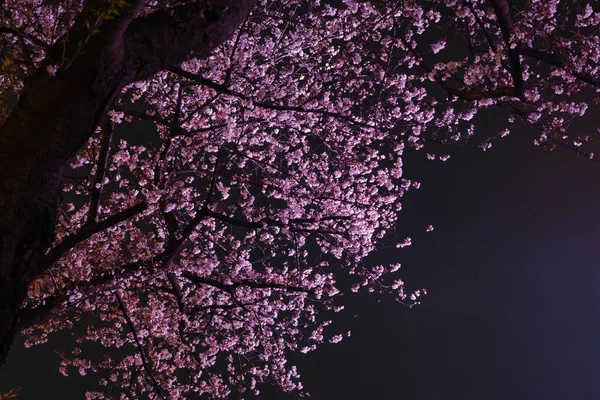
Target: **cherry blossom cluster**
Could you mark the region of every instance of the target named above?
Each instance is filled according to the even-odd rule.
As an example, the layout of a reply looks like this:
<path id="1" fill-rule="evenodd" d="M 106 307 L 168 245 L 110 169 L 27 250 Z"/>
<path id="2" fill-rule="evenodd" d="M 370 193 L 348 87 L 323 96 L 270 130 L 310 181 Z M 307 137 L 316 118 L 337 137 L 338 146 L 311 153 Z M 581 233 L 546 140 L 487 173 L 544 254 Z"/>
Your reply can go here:
<path id="1" fill-rule="evenodd" d="M 397 300 L 413 305 L 426 290 L 407 292 L 398 274 L 400 263 L 372 266 L 367 257 L 388 240 L 400 248 L 412 245 L 412 238 L 395 238 L 402 196 L 421 185 L 404 175 L 403 153 L 424 148 L 428 160 L 448 161 L 452 144 L 490 149 L 495 139 L 509 135 L 511 124 L 522 123 L 538 131 L 534 143 L 550 148 L 564 145 L 594 160 L 593 133 L 578 134 L 567 129 L 573 119 L 584 115 L 588 106 L 580 94 L 597 90 L 600 82 L 599 6 L 578 1 L 524 1 L 514 11 L 503 0 L 367 1 L 262 0 L 230 40 L 204 59 L 193 59 L 126 88 L 104 117 L 101 125 L 67 167 L 62 209 L 48 272 L 31 285 L 24 315 L 36 316 L 25 330 L 28 345 L 46 342 L 53 331 L 70 330 L 77 343 L 96 342 L 108 349 L 103 359 L 90 359 L 83 345 L 61 355 L 60 370 L 65 374 L 105 371 L 104 392 L 88 392 L 88 398 L 136 398 L 145 393 L 154 393 L 154 398 L 227 397 L 236 392 L 258 394 L 260 384 L 272 383 L 287 391 L 304 393 L 297 369 L 286 361 L 290 351 L 309 352 L 326 342 L 336 343 L 346 336 L 329 327 L 335 313 L 341 311 L 342 287 L 395 296 Z M 69 60 L 44 64 L 46 52 L 70 28 L 84 2 L 74 0 L 52 5 L 40 0 L 5 0 L 0 17 L 2 45 L 14 50 L 3 55 L 0 88 L 18 96 L 25 78 L 41 65 L 58 80 Z M 506 126 L 489 128 L 481 123 L 493 109 L 508 113 Z M 141 13 L 180 6 L 179 2 L 151 1 Z M 127 133 L 141 126 L 145 132 L 134 136 Z"/>

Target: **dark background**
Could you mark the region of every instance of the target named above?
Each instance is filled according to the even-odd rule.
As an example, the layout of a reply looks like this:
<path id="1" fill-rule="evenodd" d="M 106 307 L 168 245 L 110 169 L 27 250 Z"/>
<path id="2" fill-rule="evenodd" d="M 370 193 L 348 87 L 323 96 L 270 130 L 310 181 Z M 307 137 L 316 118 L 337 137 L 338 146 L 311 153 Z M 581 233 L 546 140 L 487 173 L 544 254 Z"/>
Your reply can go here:
<path id="1" fill-rule="evenodd" d="M 426 287 L 430 291 L 419 306 L 408 309 L 390 299 L 377 303 L 376 297 L 365 295 L 346 296 L 347 311 L 332 328 L 341 331 L 352 328 L 352 337 L 334 345 L 325 345 L 312 354 L 291 357 L 299 366 L 306 387 L 316 400 L 403 399 L 474 399 L 592 399 L 600 390 L 600 342 L 597 335 L 600 327 L 599 257 L 600 219 L 597 204 L 600 200 L 600 166 L 570 152 L 546 152 L 533 146 L 531 136 L 514 133 L 485 153 L 475 150 L 456 150 L 447 163 L 425 161 L 423 152 L 407 161 L 406 175 L 424 182 L 421 189 L 407 195 L 401 217 L 401 237 L 405 234 L 414 238 L 412 247 L 375 254 L 373 261 L 402 262 L 402 277 L 410 287 Z M 58 358 L 52 351 L 68 342 L 58 334 L 53 344 L 24 350 L 20 341 L 16 343 L 7 363 L 0 373 L 0 393 L 14 387 L 22 387 L 17 399 L 83 399 L 83 391 L 95 388 L 96 377 L 80 378 L 74 370 L 69 379 L 57 373 Z M 278 400 L 294 398 L 265 387 L 260 398 Z M 435 225 L 435 232 L 424 233 L 427 224 Z"/>

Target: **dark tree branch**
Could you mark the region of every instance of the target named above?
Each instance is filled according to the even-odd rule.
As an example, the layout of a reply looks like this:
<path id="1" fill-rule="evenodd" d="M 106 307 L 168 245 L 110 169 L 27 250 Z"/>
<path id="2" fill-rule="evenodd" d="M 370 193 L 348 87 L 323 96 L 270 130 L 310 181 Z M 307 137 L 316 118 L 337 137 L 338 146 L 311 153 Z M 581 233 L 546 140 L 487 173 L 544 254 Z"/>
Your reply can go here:
<path id="1" fill-rule="evenodd" d="M 67 312 L 72 307 L 76 305 L 76 303 L 64 305 L 63 303 L 70 298 L 64 293 L 68 293 L 68 289 L 63 292 L 51 297 L 44 299 L 44 303 L 36 306 L 29 305 L 20 309 L 19 314 L 19 329 L 22 330 L 30 328 L 37 324 L 43 323 L 51 318 L 58 316 Z M 144 264 L 138 261 L 120 267 L 92 278 L 86 285 L 87 292 L 92 292 L 97 288 L 107 284 L 115 280 L 116 275 L 127 277 L 140 270 Z"/>
<path id="2" fill-rule="evenodd" d="M 41 260 L 41 264 L 46 268 L 50 267 L 69 251 L 75 247 L 78 244 L 86 240 L 96 233 L 97 233 L 114 226 L 134 216 L 139 214 L 147 209 L 147 204 L 143 202 L 135 205 L 125 210 L 111 216 L 99 222 L 91 224 L 85 225 L 74 235 L 67 237 L 56 246 Z"/>
<path id="3" fill-rule="evenodd" d="M 219 93 L 221 93 L 241 99 L 251 101 L 254 106 L 261 108 L 280 111 L 292 111 L 294 112 L 318 114 L 338 119 L 344 120 L 358 126 L 368 128 L 372 128 L 373 126 L 367 123 L 359 121 L 347 115 L 320 109 L 280 105 L 268 102 L 255 101 L 251 98 L 241 93 L 231 90 L 225 84 L 220 84 L 196 74 L 191 73 L 184 70 L 179 67 L 175 67 L 168 69 L 173 73 L 190 80 L 215 90 Z"/>
<path id="4" fill-rule="evenodd" d="M 485 25 L 479 16 L 474 8 L 472 3 L 469 1 L 465 1 L 465 3 L 470 10 L 477 23 L 482 31 L 482 32 L 488 43 L 492 52 L 497 53 L 497 48 L 492 38 L 489 33 L 485 27 Z"/>
<path id="5" fill-rule="evenodd" d="M 435 76 L 435 81 L 439 87 L 444 90 L 449 99 L 456 97 L 462 100 L 469 101 L 488 99 L 494 99 L 504 97 L 517 97 L 518 93 L 515 87 L 503 87 L 493 90 L 475 91 L 477 90 L 468 90 L 455 88 L 449 85 L 443 80 Z M 408 50 L 418 63 L 422 69 L 429 73 L 433 72 L 433 70 L 402 36 L 400 36 L 400 39 L 407 51 Z"/>
<path id="6" fill-rule="evenodd" d="M 49 45 L 46 43 L 34 36 L 21 31 L 15 28 L 10 27 L 6 27 L 2 26 L 4 27 L 0 27 L 0 33 L 12 34 L 31 41 L 31 42 L 40 47 L 45 48 Z"/>
<path id="7" fill-rule="evenodd" d="M 206 214 L 202 211 L 198 211 L 195 216 L 187 225 L 183 230 L 181 234 L 181 238 L 175 241 L 168 244 L 165 249 L 164 254 L 161 258 L 162 263 L 164 268 L 168 266 L 172 261 L 181 251 L 185 243 L 191 234 L 198 226 L 202 220 L 206 218 Z"/>
<path id="8" fill-rule="evenodd" d="M 177 232 L 179 228 L 178 222 L 175 215 L 170 212 L 166 212 L 161 209 L 161 212 L 167 228 L 168 236 L 168 243 L 176 242 L 177 238 Z"/>
<path id="9" fill-rule="evenodd" d="M 230 294 L 233 295 L 235 289 L 241 286 L 245 286 L 257 289 L 278 289 L 291 292 L 312 293 L 312 291 L 306 288 L 299 286 L 265 282 L 265 283 L 250 281 L 243 281 L 226 284 L 214 279 L 202 277 L 190 272 L 182 272 L 182 276 L 195 284 L 207 285 L 212 286 Z"/>
<path id="10" fill-rule="evenodd" d="M 513 79 L 514 90 L 517 97 L 522 98 L 523 96 L 524 83 L 520 59 L 518 51 L 511 46 L 511 38 L 513 34 L 512 29 L 512 19 L 508 0 L 491 0 L 502 34 L 509 57 L 511 69 L 511 75 Z"/>
<path id="11" fill-rule="evenodd" d="M 116 290 L 115 295 L 124 317 L 127 323 L 130 328 L 135 342 L 141 357 L 144 368 L 149 376 L 154 387 L 156 391 L 162 399 L 167 400 L 163 394 L 159 384 L 153 374 L 150 356 L 145 354 L 142 344 L 140 340 L 135 326 L 128 313 L 127 308 L 121 296 Z"/>
<path id="12" fill-rule="evenodd" d="M 266 219 L 262 221 L 255 222 L 243 220 L 238 218 L 231 217 L 206 209 L 205 215 L 220 221 L 231 225 L 249 229 L 257 229 L 269 226 L 286 227 L 286 225 L 280 221 L 273 219 Z M 312 229 L 302 228 L 291 225 L 287 227 L 293 232 L 301 232 L 336 235 L 348 236 L 348 232 L 342 232 L 332 229 Z M 309 222 L 305 220 L 304 223 Z"/>
<path id="13" fill-rule="evenodd" d="M 600 87 L 600 79 L 584 73 L 570 70 L 568 63 L 559 56 L 551 52 L 537 49 L 522 45 L 518 47 L 518 50 L 521 54 L 546 63 L 558 68 L 573 76 L 581 81 L 596 87 Z"/>
<path id="14" fill-rule="evenodd" d="M 317 218 L 299 218 L 291 219 L 290 222 L 295 223 L 313 223 L 325 221 L 346 220 L 350 220 L 353 218 L 350 216 L 325 216 L 327 217 Z"/>
<path id="15" fill-rule="evenodd" d="M 173 8 L 169 11 L 159 11 L 142 18 L 138 18 L 131 23 L 124 35 L 126 43 L 127 53 L 131 55 L 131 60 L 134 72 L 133 80 L 140 80 L 152 76 L 155 72 L 173 67 L 190 58 L 199 58 L 207 56 L 213 49 L 231 37 L 233 33 L 241 24 L 255 4 L 256 0 L 215 0 L 204 2 L 203 6 L 196 3 L 191 3 Z"/>
<path id="16" fill-rule="evenodd" d="M 125 114 L 136 118 L 142 120 L 147 120 L 166 127 L 171 127 L 171 123 L 169 121 L 155 115 L 149 115 L 144 112 L 137 111 L 133 110 L 129 110 L 122 108 L 117 107 L 116 110 L 124 112 Z M 188 136 L 192 135 L 196 133 L 201 133 L 224 128 L 228 125 L 224 124 L 218 124 L 220 125 L 211 126 L 187 131 L 189 130 L 184 129 L 179 126 L 176 129 L 177 135 Z"/>
<path id="17" fill-rule="evenodd" d="M 93 224 L 97 222 L 97 219 L 99 208 L 100 199 L 102 194 L 103 182 L 108 163 L 108 157 L 112 141 L 113 133 L 113 125 L 109 118 L 106 117 L 102 131 L 102 136 L 99 155 L 96 167 L 96 173 L 92 183 L 90 199 L 90 203 L 87 220 L 87 224 Z"/>
<path id="18" fill-rule="evenodd" d="M 179 83 L 178 92 L 174 114 L 170 123 L 170 130 L 168 136 L 167 134 L 166 142 L 160 154 L 154 170 L 154 182 L 158 187 L 162 187 L 162 175 L 163 165 L 166 161 L 171 147 L 173 138 L 176 136 L 177 132 L 181 129 L 179 125 L 180 120 L 181 108 L 184 88 L 180 81 Z"/>
<path id="19" fill-rule="evenodd" d="M 181 313 L 187 313 L 187 308 L 182 291 L 176 276 L 172 273 L 167 273 L 167 277 L 172 287 L 179 309 Z"/>
<path id="20" fill-rule="evenodd" d="M 185 242 L 198 225 L 206 216 L 204 213 L 198 212 L 194 218 L 190 221 L 182 231 L 180 239 L 175 239 L 174 235 L 170 235 L 170 239 L 162 252 L 154 257 L 150 260 L 132 262 L 95 276 L 81 285 L 85 296 L 90 295 L 98 288 L 108 284 L 115 280 L 116 275 L 123 279 L 130 277 L 144 267 L 151 268 L 153 272 L 156 265 L 160 265 L 162 270 L 167 270 L 169 265 L 182 249 Z M 63 307 L 63 303 L 68 300 L 68 296 L 61 292 L 60 294 L 44 299 L 44 304 L 35 306 L 27 306 L 21 309 L 19 313 L 19 329 L 26 329 L 36 324 L 42 323 L 52 317 L 57 316 L 76 305 L 76 303 L 70 304 Z M 68 294 L 68 289 L 64 291 Z"/>

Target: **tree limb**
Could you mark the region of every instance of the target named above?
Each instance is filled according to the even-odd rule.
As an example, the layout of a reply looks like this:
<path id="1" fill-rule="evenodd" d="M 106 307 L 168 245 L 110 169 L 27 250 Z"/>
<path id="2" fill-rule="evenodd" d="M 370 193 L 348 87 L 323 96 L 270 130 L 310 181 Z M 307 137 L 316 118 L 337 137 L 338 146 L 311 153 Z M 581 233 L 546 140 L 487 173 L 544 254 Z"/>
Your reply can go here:
<path id="1" fill-rule="evenodd" d="M 103 182 L 108 163 L 108 157 L 112 141 L 113 133 L 113 124 L 108 117 L 106 117 L 102 132 L 102 136 L 99 155 L 96 167 L 96 173 L 92 185 L 90 199 L 90 203 L 87 220 L 87 224 L 92 224 L 96 223 L 99 209 L 100 198 L 102 193 Z"/>
<path id="2" fill-rule="evenodd" d="M 182 277 L 183 277 L 196 284 L 200 284 L 212 286 L 228 293 L 232 294 L 237 287 L 243 286 L 247 286 L 251 288 L 262 289 L 279 289 L 292 292 L 312 293 L 312 291 L 306 288 L 299 286 L 265 282 L 246 281 L 234 282 L 230 284 L 226 284 L 214 279 L 202 277 L 190 272 L 186 271 L 182 273 Z"/>
<path id="3" fill-rule="evenodd" d="M 124 35 L 127 50 L 133 70 L 132 81 L 148 78 L 158 71 L 165 70 L 191 58 L 199 58 L 207 56 L 213 49 L 231 37 L 233 33 L 247 16 L 257 0 L 212 0 L 204 3 L 203 7 L 194 2 L 173 8 L 169 11 L 165 10 L 156 12 L 145 17 L 134 20 L 128 27 Z"/>
<path id="4" fill-rule="evenodd" d="M 517 97 L 522 98 L 523 96 L 524 83 L 521 63 L 518 51 L 511 45 L 512 27 L 512 20 L 508 0 L 491 0 L 502 34 L 509 57 L 511 68 L 510 72 L 513 79 L 513 85 Z"/>
<path id="5" fill-rule="evenodd" d="M 91 224 L 85 225 L 75 234 L 66 238 L 56 246 L 41 260 L 41 264 L 46 268 L 50 267 L 69 251 L 78 244 L 86 240 L 96 233 L 97 233 L 114 226 L 146 210 L 148 206 L 144 201 L 135 205 L 125 210 L 111 216 L 99 222 Z"/>
<path id="6" fill-rule="evenodd" d="M 130 328 L 135 342 L 141 357 L 144 368 L 149 376 L 154 387 L 157 392 L 162 399 L 167 400 L 163 394 L 159 384 L 153 374 L 152 368 L 151 361 L 150 357 L 145 354 L 142 344 L 138 336 L 136 328 L 128 313 L 126 306 L 118 290 L 117 292 L 116 290 L 115 295 L 124 317 L 127 323 Z"/>
<path id="7" fill-rule="evenodd" d="M 268 102 L 255 101 L 242 93 L 233 91 L 223 84 L 219 84 L 196 74 L 191 73 L 184 70 L 179 67 L 174 67 L 169 69 L 169 71 L 180 76 L 215 90 L 220 93 L 226 94 L 244 100 L 252 101 L 253 105 L 260 108 L 281 111 L 292 111 L 294 112 L 318 114 L 344 120 L 358 126 L 368 128 L 372 128 L 373 126 L 367 123 L 355 119 L 347 115 L 342 114 L 321 109 L 311 108 L 307 108 L 296 106 L 292 106 L 280 105 Z"/>
<path id="8" fill-rule="evenodd" d="M 572 71 L 568 69 L 568 63 L 554 53 L 548 51 L 536 49 L 523 45 L 518 47 L 519 52 L 524 55 L 551 65 L 564 71 L 573 76 L 581 81 L 596 87 L 600 87 L 600 79 L 584 73 L 582 72 Z"/>

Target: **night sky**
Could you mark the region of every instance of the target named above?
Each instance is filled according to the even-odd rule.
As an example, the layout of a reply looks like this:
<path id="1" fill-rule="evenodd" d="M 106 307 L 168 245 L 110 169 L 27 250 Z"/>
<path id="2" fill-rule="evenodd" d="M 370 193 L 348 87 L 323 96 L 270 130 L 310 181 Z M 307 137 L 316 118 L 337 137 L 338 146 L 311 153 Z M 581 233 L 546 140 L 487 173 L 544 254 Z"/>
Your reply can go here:
<path id="1" fill-rule="evenodd" d="M 332 329 L 352 329 L 352 337 L 334 345 L 325 345 L 311 354 L 291 357 L 299 366 L 306 387 L 316 400 L 408 399 L 413 400 L 446 399 L 478 400 L 485 399 L 592 399 L 600 392 L 600 341 L 597 336 L 600 326 L 600 268 L 598 264 L 600 221 L 597 205 L 600 200 L 600 166 L 569 152 L 545 152 L 531 144 L 532 137 L 515 133 L 485 153 L 475 150 L 456 150 L 448 163 L 422 161 L 424 154 L 407 161 L 406 174 L 423 182 L 421 190 L 407 194 L 401 218 L 401 234 L 413 237 L 412 247 L 376 253 L 372 261 L 402 262 L 402 278 L 413 288 L 426 287 L 429 293 L 419 306 L 409 309 L 387 298 L 378 304 L 376 297 L 367 295 L 344 296 L 347 308 Z M 17 399 L 81 399 L 83 391 L 95 388 L 95 377 L 79 378 L 76 372 L 70 380 L 57 373 L 58 357 L 52 354 L 55 347 L 45 346 L 24 350 L 18 341 L 0 375 L 0 393 L 18 385 L 23 387 Z M 264 389 L 261 398 L 276 400 L 293 399 L 274 390 Z M 435 225 L 435 232 L 426 233 L 424 227 L 429 224 Z M 55 342 L 65 344 L 60 337 Z"/>

